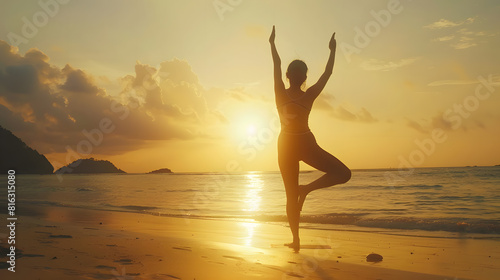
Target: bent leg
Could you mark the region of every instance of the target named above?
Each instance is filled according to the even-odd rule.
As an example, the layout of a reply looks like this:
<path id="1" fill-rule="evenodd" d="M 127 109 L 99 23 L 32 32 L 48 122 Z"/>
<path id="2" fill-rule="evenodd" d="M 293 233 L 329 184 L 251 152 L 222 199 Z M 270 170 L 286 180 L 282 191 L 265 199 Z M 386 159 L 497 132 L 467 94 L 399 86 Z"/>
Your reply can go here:
<path id="1" fill-rule="evenodd" d="M 301 210 L 306 196 L 311 191 L 336 185 L 345 183 L 349 181 L 351 177 L 351 172 L 349 168 L 334 156 L 324 150 L 315 143 L 315 147 L 309 150 L 308 153 L 303 156 L 302 160 L 309 165 L 325 173 L 324 175 L 307 185 L 300 187 L 299 202 L 299 211 Z"/>
<path id="2" fill-rule="evenodd" d="M 327 187 L 348 182 L 351 177 L 351 172 L 349 168 L 337 158 L 326 151 L 320 147 L 316 144 L 314 148 L 310 149 L 307 154 L 303 155 L 302 160 L 309 165 L 317 169 L 326 173 L 321 177 L 314 181 L 309 184 L 308 185 L 311 190 L 313 190 Z"/>

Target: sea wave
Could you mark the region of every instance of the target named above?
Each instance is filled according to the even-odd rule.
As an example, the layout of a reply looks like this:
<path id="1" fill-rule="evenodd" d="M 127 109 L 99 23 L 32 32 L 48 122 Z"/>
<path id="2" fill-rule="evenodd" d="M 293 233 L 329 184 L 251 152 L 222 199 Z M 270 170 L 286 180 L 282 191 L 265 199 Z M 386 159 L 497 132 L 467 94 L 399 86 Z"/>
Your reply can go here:
<path id="1" fill-rule="evenodd" d="M 81 188 L 77 188 L 76 191 L 81 192 L 94 191 L 92 188 L 88 188 L 82 187 Z"/>
<path id="2" fill-rule="evenodd" d="M 344 226 L 354 226 L 364 228 L 393 230 L 391 229 L 405 230 L 440 231 L 464 234 L 486 234 L 494 236 L 500 235 L 500 220 L 496 219 L 462 218 L 429 218 L 407 217 L 374 217 L 373 212 L 361 211 L 357 213 L 332 213 L 317 215 L 305 215 L 301 216 L 301 222 L 303 226 L 311 225 L 315 228 L 321 228 L 321 225 Z M 110 204 L 94 205 L 83 205 L 69 204 L 47 201 L 23 200 L 23 203 L 35 205 L 92 209 L 104 211 L 110 211 L 131 212 L 159 216 L 181 218 L 248 220 L 259 222 L 272 222 L 285 223 L 288 221 L 286 215 L 270 215 L 266 214 L 258 215 L 205 215 L 189 214 L 198 209 L 183 209 L 174 213 L 165 212 L 165 209 L 161 209 L 153 206 L 131 205 L 114 205 Z M 381 210 L 397 212 L 401 209 L 394 209 L 383 209 Z"/>
<path id="3" fill-rule="evenodd" d="M 109 204 L 104 204 L 105 207 L 109 207 L 111 208 L 127 210 L 139 212 L 152 211 L 158 209 L 157 207 L 148 206 L 132 205 L 121 205 L 121 206 Z"/>
<path id="4" fill-rule="evenodd" d="M 337 188 L 348 189 L 360 190 L 362 189 L 383 190 L 400 190 L 405 189 L 426 190 L 431 190 L 440 189 L 444 187 L 441 185 L 432 185 L 418 184 L 414 184 L 412 185 L 395 185 L 391 186 L 387 185 L 361 185 L 363 186 L 353 185 L 340 186 Z"/>
<path id="5" fill-rule="evenodd" d="M 357 214 L 335 213 L 320 215 L 305 215 L 301 217 L 301 222 L 305 223 L 320 224 L 343 225 L 351 225 L 361 227 L 365 227 L 387 229 L 416 230 L 435 231 L 442 231 L 464 233 L 500 234 L 500 220 L 487 220 L 475 219 L 453 218 L 411 218 L 407 217 L 387 218 L 377 218 L 369 217 L 370 214 L 363 213 Z M 288 218 L 284 215 L 263 215 L 254 217 L 255 220 L 269 222 L 286 222 Z"/>

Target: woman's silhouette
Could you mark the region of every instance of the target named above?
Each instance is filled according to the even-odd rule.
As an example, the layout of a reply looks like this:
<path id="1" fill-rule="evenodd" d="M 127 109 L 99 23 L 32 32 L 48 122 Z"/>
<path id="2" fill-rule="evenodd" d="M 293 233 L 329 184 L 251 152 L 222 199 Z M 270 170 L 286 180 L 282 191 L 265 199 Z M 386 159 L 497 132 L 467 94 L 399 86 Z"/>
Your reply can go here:
<path id="1" fill-rule="evenodd" d="M 275 98 L 281 124 L 281 130 L 278 141 L 278 161 L 285 187 L 287 199 L 286 210 L 289 223 L 293 238 L 293 242 L 287 245 L 296 251 L 300 250 L 299 228 L 300 212 L 306 197 L 311 191 L 348 182 L 351 177 L 351 172 L 341 161 L 318 146 L 314 136 L 308 127 L 308 117 L 314 101 L 322 91 L 332 73 L 335 58 L 336 42 L 334 33 L 329 43 L 330 55 L 324 72 L 316 83 L 304 92 L 301 88 L 307 77 L 307 66 L 303 61 L 297 60 L 292 61 L 288 67 L 286 75 L 291 86 L 286 89 L 282 79 L 281 62 L 275 44 L 275 28 L 274 26 L 269 40 L 274 64 L 274 82 Z M 306 185 L 298 185 L 300 160 L 325 173 L 322 177 Z"/>

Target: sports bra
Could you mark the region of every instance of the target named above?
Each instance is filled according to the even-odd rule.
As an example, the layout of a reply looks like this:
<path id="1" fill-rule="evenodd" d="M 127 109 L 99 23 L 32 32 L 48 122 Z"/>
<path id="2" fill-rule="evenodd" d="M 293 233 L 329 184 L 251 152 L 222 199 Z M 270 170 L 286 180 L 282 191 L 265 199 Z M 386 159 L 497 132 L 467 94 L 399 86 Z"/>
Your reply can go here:
<path id="1" fill-rule="evenodd" d="M 293 100 L 289 100 L 277 106 L 278 112 L 280 117 L 281 127 L 283 132 L 290 134 L 301 134 L 310 131 L 308 124 L 308 120 L 311 109 L 305 105 L 297 102 Z"/>
<path id="2" fill-rule="evenodd" d="M 290 101 L 283 103 L 276 107 L 282 107 L 289 104 L 293 104 L 292 103 L 300 106 L 306 110 L 309 111 L 311 110 L 304 105 L 300 103 L 296 102 L 292 100 L 290 100 Z"/>

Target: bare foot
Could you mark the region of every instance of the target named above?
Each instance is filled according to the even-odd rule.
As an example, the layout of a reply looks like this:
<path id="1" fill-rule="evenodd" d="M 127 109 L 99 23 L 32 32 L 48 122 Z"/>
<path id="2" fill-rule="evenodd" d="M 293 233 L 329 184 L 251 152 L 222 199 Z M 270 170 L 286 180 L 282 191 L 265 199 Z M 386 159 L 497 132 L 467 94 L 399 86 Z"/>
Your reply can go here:
<path id="1" fill-rule="evenodd" d="M 300 248 L 300 241 L 295 241 L 291 243 L 285 243 L 284 245 L 288 247 L 293 249 L 295 252 L 299 252 Z"/>

